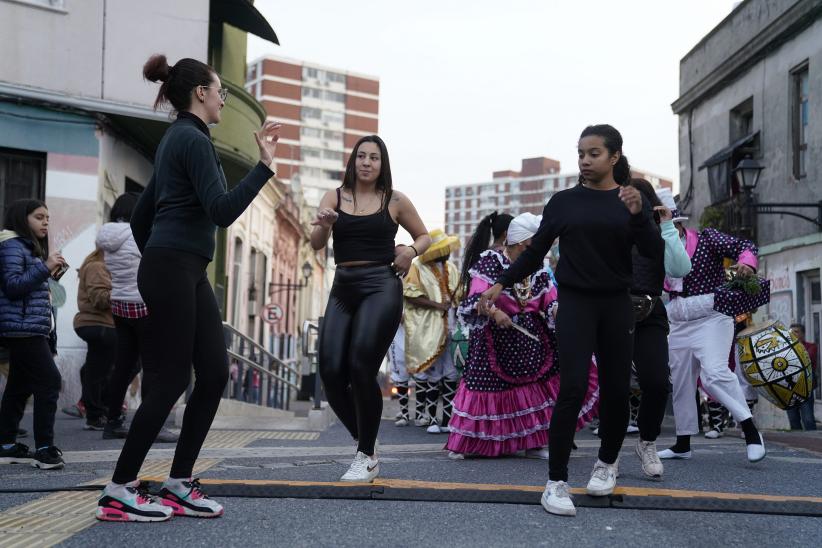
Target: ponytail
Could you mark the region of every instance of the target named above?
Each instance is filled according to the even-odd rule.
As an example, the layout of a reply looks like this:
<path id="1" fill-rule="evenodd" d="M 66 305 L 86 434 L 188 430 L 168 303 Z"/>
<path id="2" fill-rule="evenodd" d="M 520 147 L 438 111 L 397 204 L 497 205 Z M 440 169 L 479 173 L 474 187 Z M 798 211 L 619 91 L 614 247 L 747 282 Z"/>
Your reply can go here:
<path id="1" fill-rule="evenodd" d="M 482 253 L 488 249 L 491 240 L 493 225 L 500 215 L 495 211 L 482 219 L 472 235 L 465 249 L 460 280 L 460 284 L 462 288 L 462 294 L 467 296 L 470 285 L 471 277 L 469 272 L 479 258 Z"/>

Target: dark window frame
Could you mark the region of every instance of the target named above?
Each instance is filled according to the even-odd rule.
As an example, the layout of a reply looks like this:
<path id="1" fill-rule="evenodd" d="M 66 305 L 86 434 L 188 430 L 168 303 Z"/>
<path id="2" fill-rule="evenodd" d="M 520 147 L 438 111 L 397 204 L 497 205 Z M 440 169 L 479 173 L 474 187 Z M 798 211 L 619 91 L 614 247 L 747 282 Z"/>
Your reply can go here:
<path id="1" fill-rule="evenodd" d="M 807 135 L 804 143 L 800 143 L 800 117 L 802 110 L 802 93 L 801 84 L 803 75 L 809 79 L 809 60 L 806 60 L 790 70 L 790 90 L 791 138 L 792 162 L 792 173 L 794 178 L 798 180 L 807 177 L 807 168 L 808 160 L 807 155 L 808 151 L 807 140 Z M 805 156 L 803 162 L 801 162 L 803 152 Z M 808 98 L 805 98 L 805 103 L 808 103 Z"/>
<path id="2" fill-rule="evenodd" d="M 29 197 L 44 201 L 45 196 L 47 161 L 47 153 L 43 152 L 24 150 L 4 147 L 0 147 L 0 211 L 4 215 L 6 209 L 13 200 Z M 18 196 L 8 200 L 8 182 L 6 178 L 10 176 L 8 170 L 14 160 L 30 162 L 35 169 L 35 173 L 29 185 L 29 191 L 26 196 Z"/>

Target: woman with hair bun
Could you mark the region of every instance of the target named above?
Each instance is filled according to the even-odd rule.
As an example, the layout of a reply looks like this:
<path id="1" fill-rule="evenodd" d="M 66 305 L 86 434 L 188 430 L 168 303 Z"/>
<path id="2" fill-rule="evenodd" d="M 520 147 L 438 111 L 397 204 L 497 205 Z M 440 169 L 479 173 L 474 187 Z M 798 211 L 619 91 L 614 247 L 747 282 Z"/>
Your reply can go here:
<path id="1" fill-rule="evenodd" d="M 228 227 L 243 213 L 271 177 L 280 124 L 267 122 L 254 134 L 261 159 L 230 191 L 207 126 L 219 123 L 227 95 L 215 70 L 205 63 L 186 57 L 170 67 L 164 55 L 154 55 L 144 64 L 143 76 L 153 82 L 161 82 L 154 108 L 168 103 L 177 114 L 157 148 L 152 178 L 135 207 L 131 219 L 132 234 L 142 255 L 138 272 L 138 286 L 149 312 L 147 358 L 158 367 L 159 374 L 135 415 L 112 478 L 99 499 L 96 518 L 111 521 L 165 521 L 174 516 L 216 517 L 223 514 L 223 506 L 205 496 L 197 479 L 192 478 L 194 464 L 211 425 L 228 377 L 228 362 L 222 327 L 222 317 L 205 270 L 214 255 L 216 227 Z M 137 476 L 147 453 L 164 424 L 175 402 L 190 384 L 192 364 L 196 380 L 186 406 L 183 423 L 169 477 L 162 485 L 159 502 L 140 487 Z"/>
<path id="2" fill-rule="evenodd" d="M 579 186 L 556 193 L 544 208 L 542 221 L 530 245 L 481 297 L 478 311 L 489 315 L 494 309 L 493 304 L 503 290 L 541 268 L 555 238 L 561 238 L 562 249 L 556 273 L 559 305 L 556 324 L 561 387 L 549 429 L 549 479 L 542 497 L 542 506 L 551 514 L 576 515 L 567 484 L 569 459 L 579 413 L 587 391 L 591 355 L 596 354 L 600 389 L 600 426 L 601 448 L 586 491 L 591 496 L 604 496 L 613 492 L 618 472 L 618 456 L 625 436 L 629 418 L 628 402 L 633 344 L 634 314 L 629 292 L 632 282 L 632 249 L 635 244 L 642 255 L 656 258 L 663 254 L 664 243 L 651 218 L 650 206 L 637 189 L 630 186 L 630 166 L 622 151 L 623 138 L 610 124 L 585 127 L 578 141 Z"/>

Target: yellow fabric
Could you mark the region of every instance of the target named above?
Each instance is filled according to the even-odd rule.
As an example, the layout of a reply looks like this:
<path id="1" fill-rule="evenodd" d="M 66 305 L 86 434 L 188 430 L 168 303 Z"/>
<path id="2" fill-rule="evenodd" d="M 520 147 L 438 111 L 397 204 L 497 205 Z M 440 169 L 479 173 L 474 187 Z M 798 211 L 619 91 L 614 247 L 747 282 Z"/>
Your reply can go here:
<path id="1" fill-rule="evenodd" d="M 406 300 L 403 320 L 406 334 L 405 347 L 406 369 L 413 375 L 427 370 L 444 352 L 447 340 L 448 328 L 448 317 L 440 311 L 430 308 L 415 306 Z M 408 298 L 423 297 L 436 302 L 444 302 L 443 288 L 448 292 L 451 303 L 455 302 L 454 297 L 459 281 L 459 272 L 451 262 L 444 263 L 447 271 L 447 281 L 442 269 L 442 263 L 423 263 L 418 259 L 413 262 L 404 282 L 404 296 Z"/>

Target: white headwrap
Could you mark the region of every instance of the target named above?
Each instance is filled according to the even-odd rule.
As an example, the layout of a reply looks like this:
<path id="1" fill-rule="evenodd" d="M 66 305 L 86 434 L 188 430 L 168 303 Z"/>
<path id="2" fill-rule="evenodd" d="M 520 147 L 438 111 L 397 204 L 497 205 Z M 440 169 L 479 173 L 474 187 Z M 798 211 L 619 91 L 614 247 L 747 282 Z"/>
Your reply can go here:
<path id="1" fill-rule="evenodd" d="M 526 212 L 515 217 L 511 222 L 508 228 L 506 240 L 506 245 L 512 245 L 520 243 L 534 236 L 536 233 L 542 221 L 542 216 L 538 216 L 528 212 Z"/>

